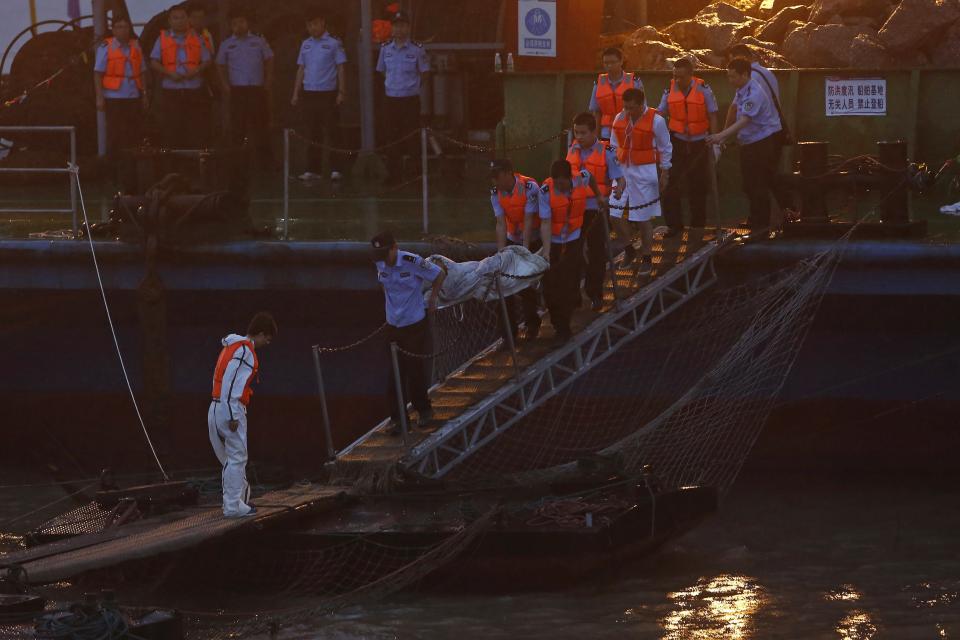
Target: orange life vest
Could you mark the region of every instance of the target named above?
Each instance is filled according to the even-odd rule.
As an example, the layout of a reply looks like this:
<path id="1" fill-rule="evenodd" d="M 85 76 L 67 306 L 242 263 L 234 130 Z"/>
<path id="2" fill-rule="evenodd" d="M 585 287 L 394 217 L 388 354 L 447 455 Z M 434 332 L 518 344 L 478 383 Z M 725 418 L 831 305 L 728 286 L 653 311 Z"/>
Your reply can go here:
<path id="1" fill-rule="evenodd" d="M 178 63 L 178 51 L 181 46 L 179 42 L 164 29 L 160 35 L 161 59 L 162 65 L 167 71 L 176 72 Z M 188 31 L 185 37 L 184 44 L 186 55 L 185 67 L 189 70 L 193 70 L 199 67 L 201 63 L 201 50 L 204 45 L 194 31 Z"/>
<path id="2" fill-rule="evenodd" d="M 505 195 L 498 190 L 498 196 L 500 204 L 503 210 L 508 233 L 514 235 L 522 235 L 526 214 L 525 210 L 527 201 L 526 184 L 535 181 L 518 173 L 514 173 L 515 183 L 513 190 L 509 194 Z M 533 216 L 533 228 L 540 228 L 540 216 Z"/>
<path id="3" fill-rule="evenodd" d="M 688 94 L 686 95 L 676 87 L 676 80 L 671 80 L 670 92 L 667 97 L 670 118 L 669 128 L 672 132 L 688 135 L 703 135 L 709 131 L 709 121 L 704 92 L 697 90 L 697 86 L 705 84 L 702 79 L 694 77 Z"/>
<path id="4" fill-rule="evenodd" d="M 654 109 L 648 107 L 642 117 L 630 128 L 630 118 L 625 112 L 618 115 L 612 126 L 619 145 L 616 150 L 617 158 L 622 165 L 639 165 L 654 164 L 658 162 L 659 155 L 655 147 L 655 139 L 653 131 L 654 120 L 656 113 Z"/>
<path id="5" fill-rule="evenodd" d="M 114 38 L 110 37 L 105 39 L 107 47 L 107 62 L 101 85 L 106 89 L 115 90 L 120 88 L 126 76 L 126 65 L 129 61 L 132 71 L 132 76 L 139 90 L 143 91 L 142 72 L 143 58 L 141 49 L 137 40 L 131 39 L 128 44 L 130 52 L 129 56 L 124 53 L 121 45 Z"/>
<path id="6" fill-rule="evenodd" d="M 234 354 L 242 347 L 248 347 L 253 357 L 253 370 L 248 378 L 240 399 L 241 403 L 245 406 L 249 403 L 250 397 L 253 393 L 251 385 L 256 378 L 258 373 L 258 360 L 255 352 L 253 343 L 248 340 L 240 340 L 223 348 L 220 354 L 216 364 L 213 380 L 212 397 L 215 401 L 221 399 L 223 379 L 229 362 L 234 358 Z"/>
<path id="7" fill-rule="evenodd" d="M 634 86 L 634 77 L 632 73 L 623 73 L 620 84 L 614 90 L 607 73 L 598 75 L 596 93 L 596 100 L 601 113 L 601 126 L 611 126 L 616 116 L 623 110 L 623 93 Z"/>
<path id="8" fill-rule="evenodd" d="M 213 55 L 214 51 L 212 35 L 208 29 L 204 28 L 202 32 L 199 35 L 202 40 L 202 42 L 210 54 Z"/>
<path id="9" fill-rule="evenodd" d="M 388 20 L 372 20 L 372 33 L 373 41 L 377 43 L 383 43 L 390 39 L 392 35 L 392 23 Z"/>
<path id="10" fill-rule="evenodd" d="M 574 142 L 569 149 L 566 159 L 571 165 L 572 169 L 575 174 L 585 168 L 593 175 L 600 191 L 602 195 L 607 196 L 610 190 L 607 178 L 607 162 L 606 158 L 607 144 L 603 141 L 599 149 L 595 146 L 584 162 L 582 159 L 581 148 L 579 142 Z"/>
<path id="11" fill-rule="evenodd" d="M 553 178 L 548 178 L 544 183 L 549 186 L 549 191 L 551 211 L 551 231 L 554 236 L 562 235 L 565 226 L 568 234 L 579 229 L 583 226 L 583 222 L 587 199 L 592 192 L 588 186 L 582 186 L 574 187 L 570 196 L 558 192 L 554 187 Z"/>

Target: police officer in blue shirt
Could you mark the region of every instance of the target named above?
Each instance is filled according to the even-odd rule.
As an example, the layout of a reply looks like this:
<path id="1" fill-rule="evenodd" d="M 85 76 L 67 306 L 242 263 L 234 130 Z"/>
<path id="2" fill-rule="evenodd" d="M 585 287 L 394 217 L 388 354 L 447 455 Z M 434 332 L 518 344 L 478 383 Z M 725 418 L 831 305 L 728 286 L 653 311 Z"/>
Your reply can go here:
<path id="1" fill-rule="evenodd" d="M 741 167 L 743 188 L 749 200 L 750 216 L 747 224 L 753 229 L 764 229 L 770 226 L 770 198 L 775 182 L 780 150 L 779 133 L 782 129 L 779 115 L 769 92 L 765 91 L 751 75 L 752 71 L 750 61 L 737 57 L 728 63 L 728 79 L 737 90 L 734 98 L 737 114 L 735 123 L 721 131 L 706 138 L 707 144 L 723 144 L 735 135 L 741 147 Z"/>
<path id="2" fill-rule="evenodd" d="M 328 144 L 333 147 L 340 147 L 339 117 L 339 107 L 346 99 L 345 71 L 346 55 L 341 41 L 330 34 L 326 28 L 326 18 L 323 12 L 316 9 L 307 14 L 306 27 L 310 36 L 302 42 L 298 57 L 298 65 L 291 104 L 296 107 L 303 101 L 303 118 L 306 125 L 308 138 L 321 145 L 324 141 L 324 133 L 328 133 Z M 299 176 L 303 180 L 313 180 L 320 177 L 322 162 L 322 148 L 316 144 L 312 144 L 309 149 L 307 170 Z M 331 180 L 341 180 L 344 162 L 341 153 L 331 152 Z"/>
<path id="3" fill-rule="evenodd" d="M 152 70 L 161 76 L 161 99 L 165 144 L 173 148 L 204 148 L 209 141 L 210 119 L 210 103 L 203 76 L 211 61 L 211 53 L 202 43 L 201 39 L 190 27 L 186 8 L 181 4 L 168 10 L 169 30 L 163 30 L 155 42 L 150 57 Z"/>
<path id="4" fill-rule="evenodd" d="M 224 94 L 230 104 L 230 139 L 235 144 L 240 144 L 249 137 L 262 155 L 269 148 L 265 143 L 269 118 L 268 93 L 273 81 L 273 53 L 269 45 L 261 35 L 249 33 L 249 13 L 241 8 L 231 11 L 230 20 L 232 35 L 221 44 L 216 60 Z"/>
<path id="5" fill-rule="evenodd" d="M 420 150 L 420 139 L 409 134 L 420 127 L 420 95 L 423 77 L 430 71 L 428 55 L 421 44 L 410 40 L 410 17 L 402 11 L 393 16 L 393 37 L 381 46 L 376 70 L 384 75 L 385 89 L 382 120 L 384 131 L 383 142 L 388 144 L 408 135 L 402 144 L 394 145 L 388 149 L 388 170 L 392 181 L 399 181 L 401 177 L 401 160 L 404 153 L 418 159 Z"/>
<path id="6" fill-rule="evenodd" d="M 388 343 L 396 343 L 401 350 L 414 354 L 428 354 L 430 350 L 428 311 L 431 315 L 435 312 L 440 290 L 446 275 L 441 268 L 415 254 L 399 250 L 396 241 L 389 232 L 381 232 L 371 239 L 380 284 L 384 292 L 387 324 L 386 336 Z M 432 418 L 432 407 L 428 394 L 427 359 L 407 355 L 401 352 L 399 356 L 400 386 L 418 412 L 418 426 L 424 429 Z M 392 433 L 397 434 L 401 416 L 392 366 L 390 372 L 387 391 L 390 411 L 394 426 Z M 431 285 L 431 292 L 425 309 L 423 290 L 425 284 Z M 407 397 L 402 399 L 402 406 L 406 407 Z"/>
<path id="7" fill-rule="evenodd" d="M 107 160 L 115 182 L 118 178 L 118 154 L 123 147 L 132 147 L 141 143 L 143 114 L 147 106 L 147 94 L 146 61 L 137 39 L 132 37 L 132 26 L 129 17 L 120 14 L 114 17 L 112 25 L 112 37 L 106 39 L 97 49 L 94 67 L 94 81 L 97 110 L 105 113 L 107 139 Z M 140 61 L 135 69 L 134 60 Z"/>

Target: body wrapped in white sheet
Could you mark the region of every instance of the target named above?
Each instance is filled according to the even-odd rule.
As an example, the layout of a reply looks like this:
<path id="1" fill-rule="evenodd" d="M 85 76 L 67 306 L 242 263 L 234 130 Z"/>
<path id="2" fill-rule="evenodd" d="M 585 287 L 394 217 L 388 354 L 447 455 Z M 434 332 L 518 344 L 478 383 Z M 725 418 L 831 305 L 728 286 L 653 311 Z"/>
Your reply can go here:
<path id="1" fill-rule="evenodd" d="M 531 276 L 542 275 L 549 267 L 549 263 L 542 257 L 521 246 L 511 245 L 491 256 L 479 261 L 456 262 L 441 255 L 432 255 L 427 259 L 443 267 L 448 272 L 439 294 L 439 307 L 445 307 L 471 298 L 488 301 L 497 299 L 497 289 L 493 282 L 494 275 L 498 272 L 515 276 Z M 505 297 L 514 294 L 525 288 L 536 285 L 540 277 L 514 278 L 501 276 L 500 285 Z M 429 296 L 429 289 L 425 294 L 425 298 Z"/>

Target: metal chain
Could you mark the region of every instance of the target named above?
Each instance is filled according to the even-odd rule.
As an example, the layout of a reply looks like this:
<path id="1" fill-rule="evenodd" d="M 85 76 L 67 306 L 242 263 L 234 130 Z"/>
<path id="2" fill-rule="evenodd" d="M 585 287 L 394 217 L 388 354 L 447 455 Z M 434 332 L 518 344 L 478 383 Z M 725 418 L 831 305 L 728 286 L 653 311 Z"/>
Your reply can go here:
<path id="1" fill-rule="evenodd" d="M 496 152 L 508 152 L 515 151 L 530 150 L 552 141 L 568 135 L 569 129 L 564 129 L 546 138 L 536 142 L 524 145 L 519 145 L 511 147 L 501 147 L 501 148 L 469 143 L 458 140 L 440 132 L 430 129 L 431 133 L 437 137 L 461 148 L 485 153 Z"/>
<path id="2" fill-rule="evenodd" d="M 709 153 L 709 146 L 705 146 L 689 160 L 689 165 L 685 171 L 669 182 L 668 188 L 674 188 L 677 182 L 684 180 L 687 177 L 696 169 L 701 157 L 705 158 L 707 153 Z M 613 209 L 625 211 L 637 210 L 650 207 L 660 202 L 663 197 L 662 193 L 652 200 L 638 205 L 626 205 L 624 206 L 606 203 L 606 205 L 609 209 Z"/>
<path id="3" fill-rule="evenodd" d="M 360 346 L 367 342 L 380 333 L 389 325 L 386 322 L 368 335 L 352 343 L 346 345 L 335 347 L 321 347 L 318 345 L 314 345 L 314 348 L 320 353 L 335 353 L 348 351 Z"/>
<path id="4" fill-rule="evenodd" d="M 311 146 L 328 150 L 332 152 L 350 156 L 358 155 L 365 151 L 361 149 L 349 149 L 341 148 L 326 144 L 312 139 L 302 134 L 295 129 L 291 129 L 295 137 Z M 421 129 L 418 128 L 392 141 L 371 149 L 372 152 L 381 151 L 391 148 L 405 142 L 420 133 Z"/>

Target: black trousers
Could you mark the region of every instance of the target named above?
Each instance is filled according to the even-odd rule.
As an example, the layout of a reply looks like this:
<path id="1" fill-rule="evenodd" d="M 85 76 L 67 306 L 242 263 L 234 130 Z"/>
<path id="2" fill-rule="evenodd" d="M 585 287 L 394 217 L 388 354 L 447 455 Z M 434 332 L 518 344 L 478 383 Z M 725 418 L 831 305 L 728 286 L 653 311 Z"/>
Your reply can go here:
<path id="1" fill-rule="evenodd" d="M 761 140 L 741 147 L 741 159 L 742 187 L 749 200 L 749 216 L 748 223 L 751 228 L 759 229 L 769 227 L 771 214 L 770 198 L 776 181 L 777 163 L 779 159 L 780 147 L 776 140 L 775 134 Z"/>
<path id="2" fill-rule="evenodd" d="M 669 184 L 663 198 L 663 211 L 666 224 L 671 228 L 683 228 L 683 212 L 682 198 L 685 192 L 689 200 L 691 214 L 690 227 L 704 227 L 706 223 L 706 203 L 710 180 L 710 164 L 707 157 L 709 150 L 705 141 L 684 141 L 671 134 L 671 140 L 673 147 L 672 165 L 669 176 Z"/>
<path id="3" fill-rule="evenodd" d="M 537 290 L 535 285 L 524 289 L 517 293 L 507 297 L 505 301 L 512 335 L 515 339 L 518 335 L 518 328 L 520 315 L 517 310 L 518 304 L 528 331 L 535 327 L 539 329 L 541 321 L 538 311 L 538 301 Z M 530 252 L 536 252 L 542 247 L 542 243 L 538 237 L 531 242 Z M 508 245 L 516 246 L 521 244 L 507 238 Z M 502 320 L 501 322 L 501 330 L 503 333 Z"/>
<path id="4" fill-rule="evenodd" d="M 171 149 L 196 149 L 209 147 L 211 130 L 210 124 L 211 120 L 210 111 L 211 102 L 208 90 L 204 88 L 198 89 L 162 89 L 162 114 L 164 146 Z"/>
<path id="5" fill-rule="evenodd" d="M 583 236 L 577 239 L 563 244 L 555 243 L 551 244 L 551 268 L 544 277 L 544 296 L 550 315 L 552 325 L 557 332 L 565 333 L 570 331 L 570 325 L 573 311 L 581 305 L 580 283 L 582 275 Z"/>
<path id="6" fill-rule="evenodd" d="M 106 141 L 106 157 L 111 177 L 117 183 L 121 183 L 119 174 L 122 167 L 127 168 L 120 161 L 121 151 L 126 148 L 133 148 L 139 146 L 142 141 L 143 119 L 142 98 L 132 99 L 105 99 Z"/>
<path id="7" fill-rule="evenodd" d="M 419 322 L 403 327 L 387 326 L 385 333 L 388 349 L 389 373 L 387 395 L 391 417 L 398 422 L 400 418 L 393 367 L 389 349 L 390 342 L 396 342 L 401 349 L 414 354 L 428 354 L 432 348 L 429 329 L 429 319 L 425 318 Z M 427 377 L 429 359 L 410 356 L 398 352 L 398 363 L 401 382 L 400 386 L 404 395 L 403 407 L 410 401 L 418 412 L 429 411 L 432 407 L 428 394 L 429 383 Z"/>
<path id="8" fill-rule="evenodd" d="M 420 157 L 421 143 L 419 135 L 409 135 L 415 130 L 420 129 L 420 96 L 400 97 L 393 97 L 385 96 L 383 102 L 384 113 L 382 120 L 384 128 L 383 144 L 389 144 L 407 136 L 401 143 L 391 145 L 384 151 L 387 158 L 387 168 L 392 181 L 401 179 L 402 163 L 402 157 L 407 154 L 418 161 Z"/>
<path id="9" fill-rule="evenodd" d="M 266 91 L 263 87 L 253 86 L 232 86 L 230 93 L 229 113 L 230 117 L 230 129 L 229 140 L 234 145 L 242 145 L 246 138 L 248 144 L 262 154 L 267 149 L 264 149 L 269 122 L 268 100 Z"/>
<path id="10" fill-rule="evenodd" d="M 592 299 L 602 297 L 608 259 L 608 252 L 607 245 L 609 238 L 607 231 L 608 226 L 603 224 L 600 216 L 605 215 L 596 210 L 586 210 L 584 216 L 583 232 L 586 237 L 586 264 L 584 270 L 584 288 L 588 297 Z"/>
<path id="11" fill-rule="evenodd" d="M 339 109 L 336 103 L 337 91 L 306 91 L 302 92 L 303 116 L 307 137 L 313 141 L 335 147 L 342 148 L 339 123 Z M 311 144 L 308 151 L 307 170 L 314 173 L 322 173 L 322 167 L 323 149 L 315 144 Z M 345 162 L 342 154 L 331 150 L 330 155 L 331 171 L 343 171 Z M 325 141 L 324 136 L 325 132 L 329 138 Z"/>

